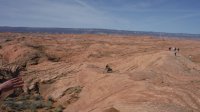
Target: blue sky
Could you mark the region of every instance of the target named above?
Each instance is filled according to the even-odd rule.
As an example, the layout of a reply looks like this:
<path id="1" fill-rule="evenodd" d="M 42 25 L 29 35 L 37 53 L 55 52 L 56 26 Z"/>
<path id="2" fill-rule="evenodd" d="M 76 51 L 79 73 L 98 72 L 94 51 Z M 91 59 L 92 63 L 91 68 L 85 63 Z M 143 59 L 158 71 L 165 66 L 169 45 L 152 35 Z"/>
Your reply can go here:
<path id="1" fill-rule="evenodd" d="M 166 32 L 179 33 L 193 33 L 200 34 L 200 0 L 0 0 L 0 26 L 18 26 L 41 27 L 55 27 L 78 28 L 95 28 L 116 29 L 123 30 L 146 31 Z"/>

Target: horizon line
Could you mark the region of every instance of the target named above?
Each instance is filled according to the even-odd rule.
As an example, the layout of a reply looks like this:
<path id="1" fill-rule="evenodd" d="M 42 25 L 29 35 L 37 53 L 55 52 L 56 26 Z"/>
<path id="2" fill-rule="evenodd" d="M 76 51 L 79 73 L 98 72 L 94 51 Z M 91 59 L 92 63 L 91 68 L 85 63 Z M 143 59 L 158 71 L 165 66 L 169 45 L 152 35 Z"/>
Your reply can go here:
<path id="1" fill-rule="evenodd" d="M 152 31 L 148 31 L 134 30 L 128 30 L 116 29 L 102 28 L 87 28 L 75 27 L 77 28 L 69 27 L 44 27 L 38 26 L 40 27 L 30 26 L 0 26 L 0 27 L 4 27 L 17 28 L 17 27 L 20 28 L 47 28 L 51 29 L 55 28 L 64 29 L 84 29 L 93 30 L 91 29 L 98 30 L 109 30 L 120 31 L 135 32 L 147 32 L 151 33 L 149 32 L 154 33 L 158 33 L 173 34 L 181 34 L 196 35 L 200 35 L 200 34 L 196 33 L 190 33 L 176 32 L 177 33 L 173 32 L 175 33 L 169 32 L 164 32 Z"/>

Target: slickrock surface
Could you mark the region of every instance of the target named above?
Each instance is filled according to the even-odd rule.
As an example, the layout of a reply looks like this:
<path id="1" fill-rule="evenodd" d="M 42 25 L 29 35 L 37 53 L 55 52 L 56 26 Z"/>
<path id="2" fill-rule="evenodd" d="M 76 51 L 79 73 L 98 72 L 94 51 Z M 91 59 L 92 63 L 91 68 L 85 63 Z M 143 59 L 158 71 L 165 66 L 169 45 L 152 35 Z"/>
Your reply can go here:
<path id="1" fill-rule="evenodd" d="M 93 35 L 41 34 L 29 34 L 1 33 L 0 36 L 1 47 L 0 51 L 1 59 L 1 64 L 5 66 L 16 65 L 24 66 L 27 68 L 21 74 L 25 82 L 24 91 L 34 85 L 34 83 L 39 82 L 41 95 L 46 99 L 50 97 L 55 101 L 54 105 L 61 105 L 65 108 L 64 112 L 200 112 L 200 40 L 195 40 L 183 39 L 155 38 L 148 36 L 129 36 L 107 35 Z M 181 48 L 176 57 L 173 51 L 168 50 L 169 47 Z M 105 69 L 107 64 L 112 68 L 112 73 L 107 73 Z M 44 112 L 49 110 L 38 110 Z"/>

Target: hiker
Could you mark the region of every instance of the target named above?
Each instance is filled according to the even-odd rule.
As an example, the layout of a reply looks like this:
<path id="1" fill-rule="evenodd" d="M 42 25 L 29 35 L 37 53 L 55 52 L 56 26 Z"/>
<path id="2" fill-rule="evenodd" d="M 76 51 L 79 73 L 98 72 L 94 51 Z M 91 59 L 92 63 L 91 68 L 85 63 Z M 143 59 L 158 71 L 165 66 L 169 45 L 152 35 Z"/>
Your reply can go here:
<path id="1" fill-rule="evenodd" d="M 1 93 L 6 92 L 12 90 L 16 88 L 20 88 L 23 87 L 23 83 L 24 83 L 22 80 L 22 78 L 18 77 L 14 78 L 8 80 L 1 84 L 0 85 L 0 96 L 1 94 Z"/>
<path id="2" fill-rule="evenodd" d="M 176 50 L 174 49 L 176 48 L 172 47 L 172 51 Z"/>
<path id="3" fill-rule="evenodd" d="M 112 68 L 107 64 L 105 69 L 107 73 L 112 73 Z"/>
<path id="4" fill-rule="evenodd" d="M 169 51 L 171 51 L 171 47 L 169 47 Z"/>
<path id="5" fill-rule="evenodd" d="M 175 51 L 174 50 L 174 55 L 177 56 L 177 52 Z"/>
<path id="6" fill-rule="evenodd" d="M 107 63 L 106 68 L 106 69 L 110 67 L 109 66 Z"/>
<path id="7" fill-rule="evenodd" d="M 178 53 L 180 49 L 178 47 L 177 49 Z"/>

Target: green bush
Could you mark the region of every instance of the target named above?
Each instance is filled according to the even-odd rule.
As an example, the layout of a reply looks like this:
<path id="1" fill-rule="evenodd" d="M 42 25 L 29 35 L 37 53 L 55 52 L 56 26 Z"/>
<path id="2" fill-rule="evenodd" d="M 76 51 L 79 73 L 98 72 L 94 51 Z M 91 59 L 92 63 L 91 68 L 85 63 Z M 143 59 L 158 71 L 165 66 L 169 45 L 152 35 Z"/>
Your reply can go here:
<path id="1" fill-rule="evenodd" d="M 59 105 L 59 106 L 55 108 L 53 112 L 63 112 L 64 108 L 63 106 Z"/>
<path id="2" fill-rule="evenodd" d="M 54 104 L 50 101 L 47 101 L 45 104 L 46 109 L 51 109 L 53 105 Z"/>
<path id="3" fill-rule="evenodd" d="M 41 95 L 37 94 L 34 98 L 36 100 L 43 100 L 43 97 Z"/>

